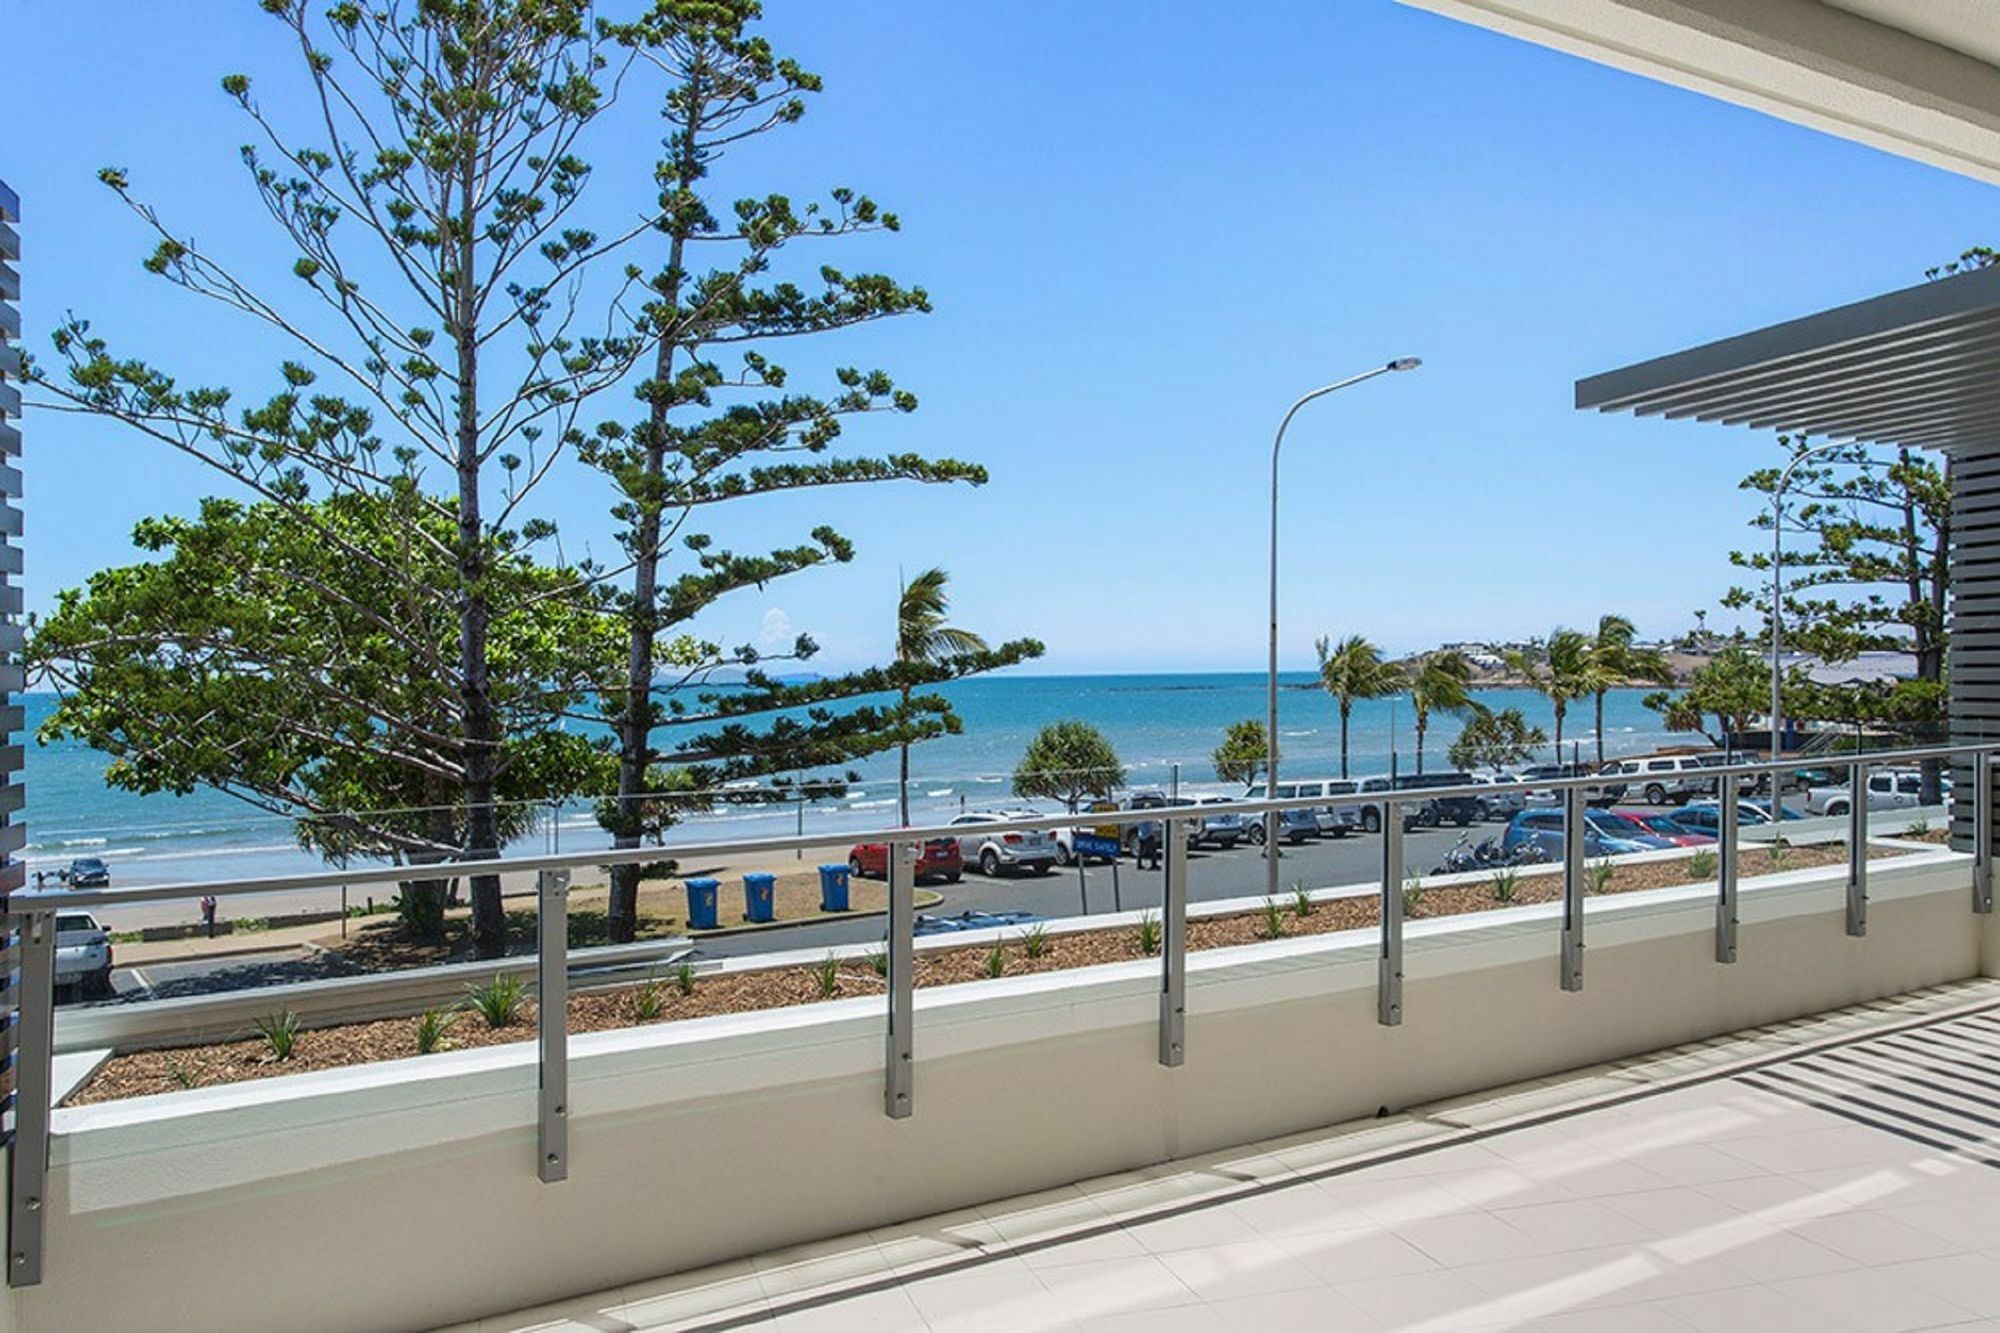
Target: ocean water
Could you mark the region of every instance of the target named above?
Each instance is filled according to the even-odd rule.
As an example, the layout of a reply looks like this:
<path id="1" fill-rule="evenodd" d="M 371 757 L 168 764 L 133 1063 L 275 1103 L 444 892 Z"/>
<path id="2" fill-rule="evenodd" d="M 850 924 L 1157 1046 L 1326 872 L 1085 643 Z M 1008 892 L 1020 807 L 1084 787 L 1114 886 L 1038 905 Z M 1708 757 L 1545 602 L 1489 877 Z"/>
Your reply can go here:
<path id="1" fill-rule="evenodd" d="M 1265 677 L 1257 672 L 1056 677 L 1002 676 L 963 681 L 942 688 L 965 723 L 963 733 L 923 744 L 912 751 L 912 814 L 921 823 L 969 809 L 1015 804 L 1007 779 L 1036 729 L 1070 717 L 1087 721 L 1107 734 L 1137 785 L 1178 786 L 1183 792 L 1237 791 L 1217 780 L 1209 757 L 1231 722 L 1265 715 Z M 220 792 L 139 796 L 104 786 L 106 756 L 76 742 L 36 743 L 31 736 L 54 705 L 47 695 L 25 698 L 29 738 L 25 763 L 29 868 L 54 871 L 79 854 L 103 856 L 120 884 L 165 883 L 297 873 L 322 868 L 317 858 L 298 850 L 289 822 Z M 854 765 L 863 778 L 842 797 L 785 808 L 725 806 L 677 827 L 673 840 L 809 833 L 833 835 L 895 823 L 896 759 L 892 752 Z M 1280 739 L 1287 773 L 1299 777 L 1338 774 L 1339 724 L 1335 702 L 1318 690 L 1286 687 L 1280 694 Z M 1414 740 L 1407 698 L 1357 703 L 1350 729 L 1350 772 L 1387 772 L 1393 750 L 1403 771 L 1414 766 Z M 1606 697 L 1606 754 L 1649 750 L 1676 737 L 1641 702 L 1644 690 L 1619 690 Z M 514 851 L 582 850 L 607 844 L 584 801 L 547 814 Z M 1490 708 L 1516 707 L 1552 734 L 1548 703 L 1529 690 L 1489 690 L 1478 696 Z M 1570 708 L 1563 739 L 1593 757 L 1596 743 L 1589 700 Z M 1459 731 L 1459 720 L 1435 716 L 1426 745 L 1427 766 L 1444 767 L 1444 749 Z M 1284 676 L 1286 686 L 1311 685 L 1309 673 Z"/>

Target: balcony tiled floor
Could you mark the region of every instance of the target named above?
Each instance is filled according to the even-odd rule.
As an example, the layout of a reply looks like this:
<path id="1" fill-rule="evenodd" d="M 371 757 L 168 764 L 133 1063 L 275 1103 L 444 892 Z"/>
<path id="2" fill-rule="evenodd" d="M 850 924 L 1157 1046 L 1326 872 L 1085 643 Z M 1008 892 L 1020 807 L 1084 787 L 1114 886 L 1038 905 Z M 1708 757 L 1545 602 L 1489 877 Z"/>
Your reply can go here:
<path id="1" fill-rule="evenodd" d="M 2000 1329 L 2000 1011 L 1966 1012 L 1970 1002 L 1997 999 L 1989 984 L 1929 1002 L 1954 1016 L 1922 1020 L 1922 1006 L 1880 1006 L 1697 1046 L 1360 1128 L 1289 1139 L 660 1281 L 479 1325 L 480 1333 L 745 1328 L 785 1330 L 1205 1333 L 1401 1329 L 1817 1330 Z"/>

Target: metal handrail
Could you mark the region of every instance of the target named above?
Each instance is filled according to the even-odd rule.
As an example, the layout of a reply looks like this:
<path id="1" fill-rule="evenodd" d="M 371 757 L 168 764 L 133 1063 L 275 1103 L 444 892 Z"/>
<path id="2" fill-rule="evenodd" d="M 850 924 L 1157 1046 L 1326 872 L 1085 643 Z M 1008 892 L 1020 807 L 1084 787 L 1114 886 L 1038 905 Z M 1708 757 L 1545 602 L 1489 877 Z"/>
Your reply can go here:
<path id="1" fill-rule="evenodd" d="M 91 908 L 209 896 L 222 897 L 492 875 L 583 869 L 700 858 L 730 859 L 749 854 L 807 850 L 835 843 L 912 842 L 968 836 L 973 827 L 990 832 L 1051 831 L 1086 824 L 1122 824 L 1199 819 L 1219 813 L 1217 804 L 1184 803 L 1160 808 L 1010 817 L 970 826 L 951 824 L 872 829 L 835 833 L 661 844 L 653 846 L 332 871 L 225 881 L 193 881 L 119 889 L 25 889 L 7 896 L 14 911 Z M 1227 811 L 1251 817 L 1284 810 L 1375 806 L 1391 800 L 1406 805 L 1441 799 L 1490 797 L 1499 794 L 1641 785 L 1617 780 L 1620 775 L 1595 774 L 1497 783 L 1478 783 L 1335 795 L 1231 800 Z M 1944 745 L 1870 753 L 1859 760 L 1872 769 L 2000 751 L 1998 742 Z M 1798 769 L 1794 759 L 1740 763 L 1700 769 L 1694 777 L 1753 776 Z M 1856 760 L 1843 757 L 1837 764 L 1849 767 Z"/>
<path id="2" fill-rule="evenodd" d="M 55 913 L 64 909 L 212 895 L 219 897 L 346 885 L 535 872 L 538 892 L 537 1173 L 544 1182 L 561 1181 L 568 1173 L 567 899 L 572 869 L 679 858 L 731 857 L 825 845 L 827 838 L 794 836 L 549 855 L 118 890 L 31 890 L 8 895 L 9 925 L 19 942 L 16 1073 L 17 1137 L 9 1158 L 8 1284 L 25 1287 L 42 1281 L 52 1087 Z M 929 839 L 1074 827 L 1082 823 L 1161 823 L 1165 861 L 1158 1026 L 1158 1063 L 1173 1068 L 1186 1061 L 1187 855 L 1183 828 L 1217 813 L 1215 804 L 1184 804 L 1151 809 L 1000 818 L 979 823 L 882 830 L 846 836 L 888 843 L 884 1113 L 898 1119 L 915 1113 L 914 867 L 903 851 Z M 1567 992 L 1583 990 L 1586 801 L 1589 790 L 1617 784 L 1618 775 L 1592 774 L 1547 779 L 1231 802 L 1227 810 L 1247 814 L 1354 806 L 1381 807 L 1382 847 L 1378 1023 L 1394 1027 L 1404 1018 L 1403 808 L 1451 798 L 1486 798 L 1509 792 L 1560 791 L 1564 816 L 1559 984 Z M 1856 798 L 1849 809 L 1845 931 L 1863 937 L 1867 929 L 1867 800 L 1860 798 L 1870 769 L 1937 759 L 1974 759 L 1970 798 L 1974 820 L 1971 911 L 1992 913 L 1994 764 L 2000 743 L 1966 743 L 1855 755 L 1842 760 Z M 1714 957 L 1724 965 L 1738 961 L 1736 791 L 1742 777 L 1795 770 L 1798 761 L 1778 759 L 1710 767 L 1722 808 Z"/>

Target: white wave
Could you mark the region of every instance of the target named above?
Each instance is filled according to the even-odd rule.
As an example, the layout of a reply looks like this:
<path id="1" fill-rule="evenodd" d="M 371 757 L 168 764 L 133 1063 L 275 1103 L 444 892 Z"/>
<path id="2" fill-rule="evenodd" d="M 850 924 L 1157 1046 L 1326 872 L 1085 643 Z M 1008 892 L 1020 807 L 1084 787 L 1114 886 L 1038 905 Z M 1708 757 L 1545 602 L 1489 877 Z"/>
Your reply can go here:
<path id="1" fill-rule="evenodd" d="M 927 791 L 925 794 L 929 797 L 942 797 L 952 795 L 955 789 L 948 787 Z"/>

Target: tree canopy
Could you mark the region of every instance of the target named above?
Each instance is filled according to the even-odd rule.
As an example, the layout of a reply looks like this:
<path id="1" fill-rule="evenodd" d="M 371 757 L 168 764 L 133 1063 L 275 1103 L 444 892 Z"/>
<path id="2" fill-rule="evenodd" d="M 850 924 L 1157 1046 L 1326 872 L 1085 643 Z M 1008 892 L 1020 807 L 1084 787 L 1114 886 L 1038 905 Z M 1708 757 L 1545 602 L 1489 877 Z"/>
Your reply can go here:
<path id="1" fill-rule="evenodd" d="M 1219 781 L 1243 783 L 1246 787 L 1260 780 L 1269 759 L 1267 732 L 1263 721 L 1255 719 L 1245 719 L 1229 725 L 1224 740 L 1212 754 L 1214 770 Z"/>
<path id="2" fill-rule="evenodd" d="M 1031 741 L 1012 777 L 1012 790 L 1018 797 L 1062 800 L 1067 810 L 1074 811 L 1085 797 L 1109 797 L 1126 779 L 1127 771 L 1109 740 L 1096 728 L 1079 720 L 1063 720 L 1042 727 Z"/>

